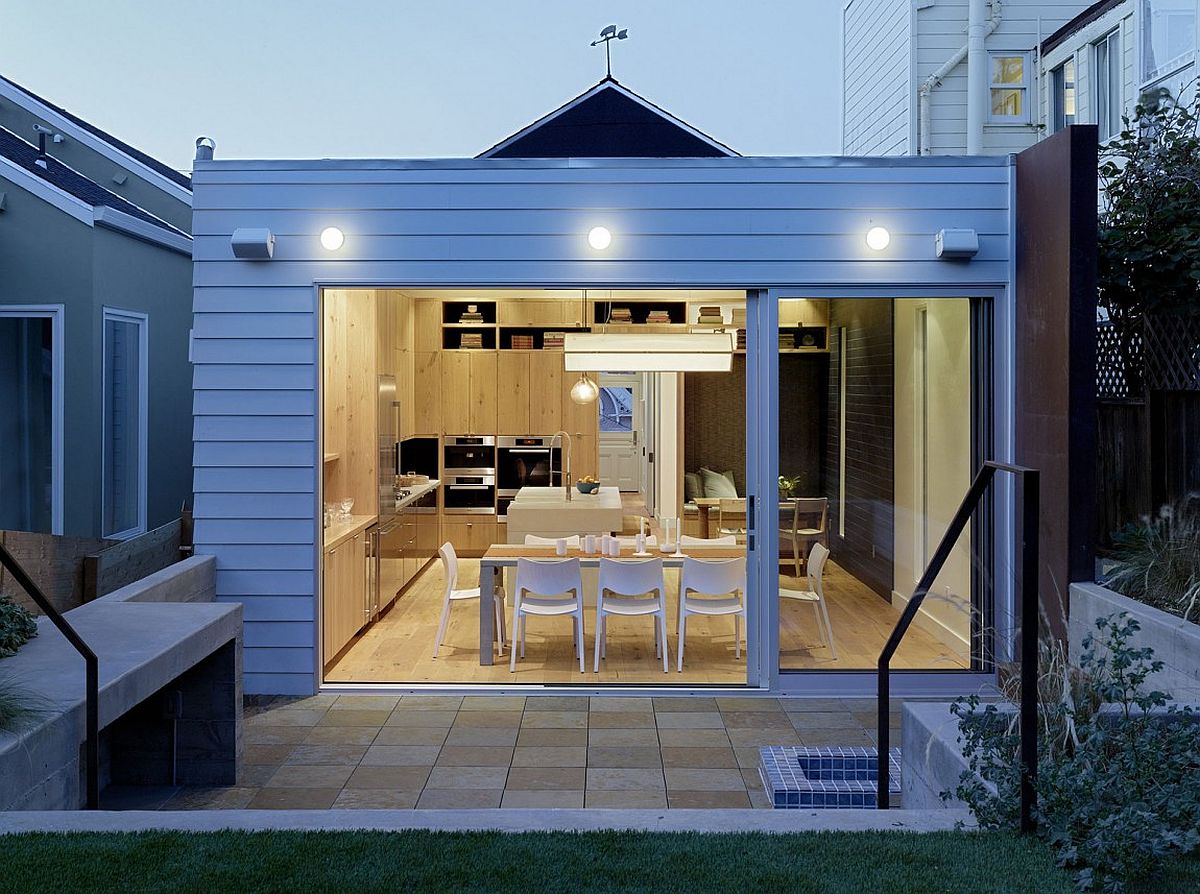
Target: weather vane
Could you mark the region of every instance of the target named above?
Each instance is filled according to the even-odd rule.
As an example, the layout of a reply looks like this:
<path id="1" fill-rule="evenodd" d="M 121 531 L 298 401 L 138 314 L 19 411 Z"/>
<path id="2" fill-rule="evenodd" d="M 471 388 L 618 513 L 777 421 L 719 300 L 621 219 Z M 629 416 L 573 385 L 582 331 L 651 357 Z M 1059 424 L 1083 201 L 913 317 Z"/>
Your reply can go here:
<path id="1" fill-rule="evenodd" d="M 615 39 L 618 40 L 625 40 L 628 36 L 628 29 L 618 29 L 616 25 L 607 25 L 600 33 L 599 39 L 591 42 L 590 46 L 594 47 L 600 44 L 604 45 L 606 52 L 606 77 L 611 79 L 611 61 L 610 42 Z"/>

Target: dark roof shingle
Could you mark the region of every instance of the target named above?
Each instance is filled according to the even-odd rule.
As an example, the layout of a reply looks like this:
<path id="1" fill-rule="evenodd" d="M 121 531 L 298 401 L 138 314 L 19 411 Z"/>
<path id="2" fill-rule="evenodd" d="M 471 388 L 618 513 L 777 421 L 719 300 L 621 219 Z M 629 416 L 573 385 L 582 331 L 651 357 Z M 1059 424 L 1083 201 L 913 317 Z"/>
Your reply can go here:
<path id="1" fill-rule="evenodd" d="M 186 233 L 83 175 L 49 155 L 45 157 L 45 168 L 36 163 L 39 157 L 38 148 L 5 128 L 0 127 L 0 155 L 57 188 L 94 207 L 106 206 L 178 234 L 187 235 Z"/>

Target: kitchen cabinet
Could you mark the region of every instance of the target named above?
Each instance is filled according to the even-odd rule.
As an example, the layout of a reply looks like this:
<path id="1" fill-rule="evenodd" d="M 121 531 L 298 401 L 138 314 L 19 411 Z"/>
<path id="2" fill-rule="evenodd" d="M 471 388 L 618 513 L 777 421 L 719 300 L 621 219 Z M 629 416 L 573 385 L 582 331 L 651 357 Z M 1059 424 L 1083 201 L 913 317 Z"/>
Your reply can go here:
<path id="1" fill-rule="evenodd" d="M 440 376 L 442 399 L 441 405 L 442 431 L 448 434 L 471 434 L 471 379 L 470 354 L 465 351 L 442 351 L 440 357 Z"/>
<path id="2" fill-rule="evenodd" d="M 572 439 L 572 475 L 575 481 L 587 476 L 599 479 L 599 402 L 595 401 L 585 404 L 577 404 L 570 397 L 568 384 L 564 381 L 564 387 L 561 391 L 562 429 L 568 432 Z M 594 381 L 598 381 L 598 373 L 591 372 L 587 375 Z"/>
<path id="3" fill-rule="evenodd" d="M 528 431 L 514 434 L 551 435 L 562 429 L 562 402 L 564 373 L 562 351 L 540 351 L 529 354 L 528 373 L 529 380 L 528 399 Z"/>
<path id="4" fill-rule="evenodd" d="M 470 427 L 467 433 L 476 434 L 494 434 L 497 428 L 498 377 L 498 358 L 496 353 L 488 351 L 469 352 L 470 382 Z"/>
<path id="5" fill-rule="evenodd" d="M 423 351 L 414 353 L 414 370 L 412 387 L 413 397 L 413 412 L 412 433 L 419 435 L 437 435 L 443 433 L 442 380 L 442 360 L 440 351 Z"/>
<path id="6" fill-rule="evenodd" d="M 366 618 L 368 594 L 366 535 L 365 530 L 324 551 L 322 625 L 323 661 L 328 663 L 348 644 L 364 625 Z"/>
<path id="7" fill-rule="evenodd" d="M 461 556 L 481 556 L 497 539 L 497 522 L 493 519 L 484 519 L 447 516 L 442 519 L 442 532 L 445 539 L 452 543 L 457 554 Z"/>
<path id="8" fill-rule="evenodd" d="M 419 299 L 414 302 L 413 312 L 414 316 L 414 349 L 418 352 L 439 351 L 442 347 L 442 311 L 440 299 Z"/>
<path id="9" fill-rule="evenodd" d="M 502 385 L 498 386 L 497 401 L 497 424 L 496 433 L 502 435 L 525 435 L 541 430 L 531 427 L 531 408 L 535 393 L 541 389 L 541 384 L 530 375 L 531 363 L 531 352 L 508 350 L 500 353 L 497 360 L 498 380 Z"/>

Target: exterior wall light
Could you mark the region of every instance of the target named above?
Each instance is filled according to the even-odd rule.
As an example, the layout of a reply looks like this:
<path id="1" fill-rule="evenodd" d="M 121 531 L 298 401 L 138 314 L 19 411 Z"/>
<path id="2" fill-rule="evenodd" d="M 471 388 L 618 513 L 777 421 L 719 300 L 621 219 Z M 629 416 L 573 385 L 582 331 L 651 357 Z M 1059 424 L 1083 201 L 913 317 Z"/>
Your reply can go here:
<path id="1" fill-rule="evenodd" d="M 599 395 L 599 386 L 585 373 L 581 373 L 580 378 L 572 387 L 570 391 L 570 398 L 577 404 L 583 405 L 595 402 Z"/>
<path id="2" fill-rule="evenodd" d="M 869 248 L 875 251 L 881 251 L 887 248 L 890 243 L 890 233 L 886 228 L 879 226 L 874 226 L 869 229 L 866 234 L 866 243 Z"/>
<path id="3" fill-rule="evenodd" d="M 610 246 L 612 239 L 612 234 L 606 227 L 600 226 L 592 228 L 588 233 L 587 239 L 590 246 L 596 250 L 605 250 Z"/>
<path id="4" fill-rule="evenodd" d="M 332 251 L 336 251 L 341 248 L 344 242 L 344 234 L 338 227 L 327 227 L 321 231 L 320 236 L 321 245 L 327 250 Z"/>

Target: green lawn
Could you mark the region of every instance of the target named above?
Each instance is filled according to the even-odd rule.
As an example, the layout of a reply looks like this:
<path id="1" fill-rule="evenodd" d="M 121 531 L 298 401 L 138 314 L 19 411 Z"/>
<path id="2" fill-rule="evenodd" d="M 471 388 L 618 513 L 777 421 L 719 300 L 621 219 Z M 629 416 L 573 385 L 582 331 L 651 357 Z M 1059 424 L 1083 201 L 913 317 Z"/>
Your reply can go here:
<path id="1" fill-rule="evenodd" d="M 337 892 L 343 894 L 468 891 L 489 892 L 594 892 L 627 891 L 744 894 L 763 891 L 883 893 L 892 892 L 995 894 L 1071 892 L 1074 888 L 1041 844 L 1002 834 L 958 833 L 850 833 L 703 835 L 683 833 L 556 833 L 509 835 L 497 833 L 370 833 L 228 833 L 36 834 L 0 838 L 3 885 L 7 891 L 170 892 Z M 1146 891 L 1198 890 L 1200 864 L 1193 860 Z"/>

